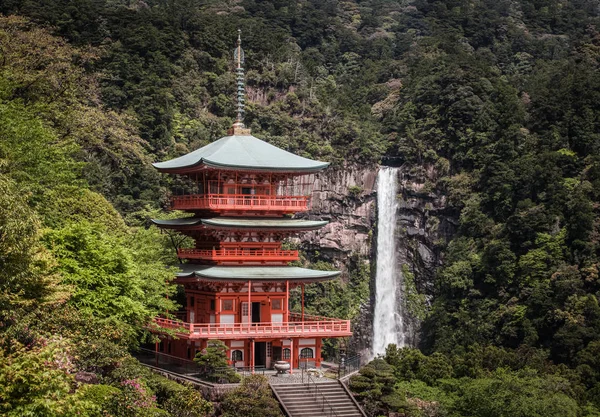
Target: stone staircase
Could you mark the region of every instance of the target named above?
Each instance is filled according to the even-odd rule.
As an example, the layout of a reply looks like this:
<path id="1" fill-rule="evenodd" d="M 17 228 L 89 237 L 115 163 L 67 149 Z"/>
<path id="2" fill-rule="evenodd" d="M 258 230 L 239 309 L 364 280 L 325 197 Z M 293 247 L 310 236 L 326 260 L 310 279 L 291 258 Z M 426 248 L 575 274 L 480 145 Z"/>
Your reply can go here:
<path id="1" fill-rule="evenodd" d="M 331 381 L 306 384 L 299 383 L 281 384 L 273 384 L 271 385 L 276 397 L 289 417 L 318 417 L 322 416 L 341 417 L 365 417 L 365 415 L 348 392 L 339 381 Z"/>

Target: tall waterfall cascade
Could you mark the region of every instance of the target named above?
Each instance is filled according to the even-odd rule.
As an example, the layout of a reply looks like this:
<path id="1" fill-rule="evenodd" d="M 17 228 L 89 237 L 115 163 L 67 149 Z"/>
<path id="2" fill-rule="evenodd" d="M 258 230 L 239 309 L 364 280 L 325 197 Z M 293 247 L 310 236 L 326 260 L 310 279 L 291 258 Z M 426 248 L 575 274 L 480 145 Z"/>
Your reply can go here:
<path id="1" fill-rule="evenodd" d="M 396 224 L 398 177 L 398 168 L 381 167 L 377 179 L 377 208 L 378 212 L 377 227 L 377 243 L 375 288 L 376 292 L 373 325 L 373 334 L 372 357 L 383 354 L 388 344 L 393 343 L 400 347 L 405 346 L 404 325 L 402 310 L 403 288 L 403 277 L 397 261 L 395 232 Z"/>

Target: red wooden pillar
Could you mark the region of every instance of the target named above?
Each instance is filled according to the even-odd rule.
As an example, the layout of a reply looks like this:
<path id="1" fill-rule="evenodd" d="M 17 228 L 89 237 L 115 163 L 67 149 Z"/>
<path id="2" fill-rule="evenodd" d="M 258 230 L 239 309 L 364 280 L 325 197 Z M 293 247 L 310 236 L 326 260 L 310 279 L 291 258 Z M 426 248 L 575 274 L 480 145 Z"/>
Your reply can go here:
<path id="1" fill-rule="evenodd" d="M 315 355 L 316 360 L 315 361 L 315 367 L 318 368 L 321 366 L 321 353 L 322 339 L 320 338 L 316 338 Z"/>
<path id="2" fill-rule="evenodd" d="M 251 324 L 251 313 L 252 309 L 251 298 L 251 282 L 249 279 L 248 284 L 248 328 L 250 328 Z"/>
<path id="3" fill-rule="evenodd" d="M 289 282 L 290 281 L 286 280 L 286 289 L 285 308 L 285 322 L 288 323 L 289 323 Z"/>
<path id="4" fill-rule="evenodd" d="M 254 365 L 255 347 L 255 343 L 254 339 L 251 339 L 251 350 L 250 361 L 251 371 L 253 375 L 254 373 Z"/>
<path id="5" fill-rule="evenodd" d="M 294 365 L 296 361 L 295 362 L 294 347 L 294 339 L 291 339 L 290 348 L 290 360 L 291 358 L 290 374 L 293 374 Z"/>
<path id="6" fill-rule="evenodd" d="M 217 294 L 216 293 L 215 300 L 215 323 L 218 327 L 220 324 L 220 320 L 221 304 L 221 300 L 219 295 Z"/>

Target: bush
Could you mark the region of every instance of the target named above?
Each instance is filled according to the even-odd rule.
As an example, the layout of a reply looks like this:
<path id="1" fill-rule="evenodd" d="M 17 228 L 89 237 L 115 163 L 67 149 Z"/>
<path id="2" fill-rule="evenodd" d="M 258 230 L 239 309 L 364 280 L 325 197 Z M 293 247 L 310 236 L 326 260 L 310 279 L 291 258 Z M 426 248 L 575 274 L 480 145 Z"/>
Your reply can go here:
<path id="1" fill-rule="evenodd" d="M 212 380 L 219 382 L 223 382 L 236 383 L 240 381 L 240 377 L 233 369 L 228 366 L 227 353 L 228 348 L 221 340 L 213 340 L 208 342 L 208 346 L 204 349 L 196 354 L 194 361 L 200 366 L 200 374 L 205 377 L 208 377 Z"/>
<path id="2" fill-rule="evenodd" d="M 248 417 L 283 417 L 277 401 L 273 396 L 266 377 L 259 375 L 254 375 L 244 378 L 240 387 L 229 392 L 225 396 L 221 404 L 223 417 L 237 417 L 241 416 Z"/>

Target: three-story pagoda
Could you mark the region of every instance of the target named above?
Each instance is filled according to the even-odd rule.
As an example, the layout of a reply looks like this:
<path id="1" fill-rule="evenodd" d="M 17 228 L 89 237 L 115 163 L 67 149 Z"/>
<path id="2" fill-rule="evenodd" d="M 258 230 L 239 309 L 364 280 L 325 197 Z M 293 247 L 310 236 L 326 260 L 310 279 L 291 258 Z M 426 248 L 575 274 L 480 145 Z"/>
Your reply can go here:
<path id="1" fill-rule="evenodd" d="M 299 260 L 298 251 L 283 249 L 281 241 L 298 233 L 323 227 L 328 222 L 294 219 L 291 215 L 309 210 L 314 174 L 326 168 L 330 164 L 294 155 L 254 137 L 243 125 L 243 53 L 238 40 L 238 47 L 235 52 L 238 78 L 238 115 L 229 135 L 186 155 L 153 165 L 161 172 L 188 177 L 195 185 L 194 193 L 171 197 L 171 209 L 192 212 L 194 216 L 171 220 L 152 220 L 158 227 L 174 230 L 194 238 L 194 248 L 179 248 L 178 257 L 185 261 L 175 282 L 184 287 L 186 303 L 183 321 L 157 317 L 154 322 L 161 328 L 182 329 L 175 338 L 162 335 L 159 349 L 164 353 L 191 360 L 211 339 L 223 340 L 229 348 L 228 355 L 232 364 L 238 367 L 271 367 L 276 360 L 289 361 L 294 369 L 300 366 L 319 367 L 321 363 L 321 346 L 323 338 L 351 336 L 350 322 L 346 320 L 305 315 L 303 295 L 301 313 L 290 312 L 290 290 L 304 285 L 335 278 L 340 274 L 336 271 L 321 271 L 289 266 L 289 262 Z"/>

